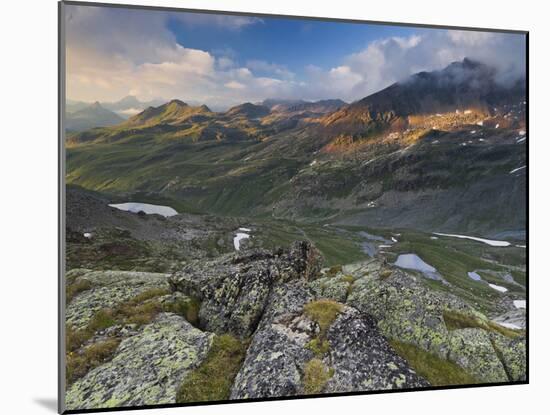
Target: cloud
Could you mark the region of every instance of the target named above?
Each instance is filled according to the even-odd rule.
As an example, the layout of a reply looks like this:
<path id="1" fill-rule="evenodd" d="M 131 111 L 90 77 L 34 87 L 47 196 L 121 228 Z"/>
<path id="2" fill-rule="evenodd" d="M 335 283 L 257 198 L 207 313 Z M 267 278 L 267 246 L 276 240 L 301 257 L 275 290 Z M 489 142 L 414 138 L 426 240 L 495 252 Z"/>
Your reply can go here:
<path id="1" fill-rule="evenodd" d="M 496 68 L 499 80 L 507 82 L 525 75 L 525 43 L 522 36 L 509 34 L 465 31 L 427 30 L 420 35 L 413 35 L 409 37 L 392 37 L 371 42 L 363 51 L 347 56 L 344 60 L 346 71 L 340 70 L 341 84 L 345 84 L 345 76 L 351 89 L 346 90 L 342 96 L 352 100 L 368 95 L 418 72 L 442 69 L 450 63 L 461 60 L 466 57 L 480 61 Z M 326 78 L 339 67 L 335 67 L 325 74 Z"/>
<path id="2" fill-rule="evenodd" d="M 245 66 L 256 72 L 260 73 L 271 74 L 284 79 L 291 79 L 296 75 L 292 72 L 284 65 L 277 64 L 268 62 L 261 60 L 248 60 Z"/>
<path id="3" fill-rule="evenodd" d="M 449 31 L 437 29 L 424 29 L 409 37 L 390 37 L 370 42 L 365 48 L 343 58 L 331 68 L 325 69 L 309 64 L 298 74 L 289 70 L 285 63 L 251 59 L 243 65 L 238 63 L 238 51 L 226 47 L 212 52 L 190 48 L 178 43 L 168 26 L 169 19 L 177 19 L 182 24 L 217 26 L 225 30 L 236 31 L 253 24 L 263 24 L 263 20 L 237 16 L 176 13 L 81 6 L 69 6 L 67 20 L 67 92 L 71 99 L 87 101 L 114 101 L 131 94 L 142 100 L 179 98 L 183 100 L 205 103 L 214 108 L 229 107 L 246 101 L 254 102 L 269 98 L 290 98 L 312 100 L 331 98 L 341 98 L 348 101 L 359 99 L 419 71 L 441 69 L 451 62 L 469 57 L 497 67 L 500 81 L 506 82 L 524 74 L 525 46 L 523 37 L 519 35 L 465 31 Z"/>
<path id="4" fill-rule="evenodd" d="M 239 30 L 244 27 L 255 24 L 263 23 L 262 19 L 256 17 L 214 14 L 194 13 L 173 13 L 171 17 L 189 26 L 207 26 L 211 27 L 214 26 L 231 30 Z"/>

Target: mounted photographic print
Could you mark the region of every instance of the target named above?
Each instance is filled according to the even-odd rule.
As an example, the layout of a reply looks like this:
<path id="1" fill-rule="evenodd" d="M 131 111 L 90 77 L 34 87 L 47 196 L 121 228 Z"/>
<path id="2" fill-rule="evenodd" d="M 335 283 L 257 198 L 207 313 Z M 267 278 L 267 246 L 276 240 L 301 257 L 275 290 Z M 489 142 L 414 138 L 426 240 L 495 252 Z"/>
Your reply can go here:
<path id="1" fill-rule="evenodd" d="M 527 240 L 528 141 L 527 32 L 481 29 L 71 2 L 60 2 L 60 412 L 157 407 L 477 386 L 528 383 L 526 310 L 528 305 Z"/>

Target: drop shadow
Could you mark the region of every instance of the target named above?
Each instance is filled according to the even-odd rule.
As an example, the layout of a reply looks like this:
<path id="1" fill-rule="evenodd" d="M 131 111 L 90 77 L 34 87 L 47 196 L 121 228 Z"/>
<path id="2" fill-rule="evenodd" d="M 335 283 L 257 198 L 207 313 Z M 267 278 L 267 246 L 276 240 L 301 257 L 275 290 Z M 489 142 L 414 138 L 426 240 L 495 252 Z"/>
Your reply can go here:
<path id="1" fill-rule="evenodd" d="M 52 412 L 57 413 L 57 399 L 49 398 L 36 398 L 35 397 L 34 402 Z"/>

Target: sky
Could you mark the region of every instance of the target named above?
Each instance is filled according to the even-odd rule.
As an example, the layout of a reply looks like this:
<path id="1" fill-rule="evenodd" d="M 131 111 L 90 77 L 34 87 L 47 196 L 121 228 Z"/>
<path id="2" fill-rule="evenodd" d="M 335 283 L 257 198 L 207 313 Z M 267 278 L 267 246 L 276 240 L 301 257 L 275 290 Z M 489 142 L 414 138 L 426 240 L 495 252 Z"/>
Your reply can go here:
<path id="1" fill-rule="evenodd" d="M 502 83 L 525 75 L 525 40 L 524 35 L 337 22 L 271 17 L 258 17 L 69 5 L 66 9 L 66 51 L 67 97 L 72 100 L 90 102 L 113 102 L 131 94 L 142 101 L 179 99 L 189 103 L 204 104 L 220 109 L 246 102 L 258 102 L 268 98 L 316 100 L 339 98 L 351 103 L 420 71 L 440 69 L 455 61 L 468 57 L 495 67 Z"/>

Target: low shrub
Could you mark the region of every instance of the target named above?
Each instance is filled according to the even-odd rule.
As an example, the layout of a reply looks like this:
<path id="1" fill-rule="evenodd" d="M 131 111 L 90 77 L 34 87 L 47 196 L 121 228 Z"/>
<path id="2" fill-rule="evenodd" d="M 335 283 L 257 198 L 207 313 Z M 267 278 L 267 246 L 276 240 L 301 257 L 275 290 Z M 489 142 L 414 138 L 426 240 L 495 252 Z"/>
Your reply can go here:
<path id="1" fill-rule="evenodd" d="M 312 339 L 314 340 L 309 341 L 306 345 L 306 347 L 314 353 L 316 357 L 320 358 L 321 357 L 329 351 L 330 347 L 330 345 L 328 341 L 323 339 L 317 338 Z"/>
<path id="2" fill-rule="evenodd" d="M 304 306 L 304 312 L 307 316 L 318 324 L 320 329 L 320 338 L 324 338 L 327 330 L 341 312 L 343 307 L 341 304 L 332 300 L 324 299 L 313 301 Z"/>
<path id="3" fill-rule="evenodd" d="M 177 394 L 176 400 L 178 403 L 191 402 L 228 400 L 231 387 L 244 359 L 247 347 L 246 343 L 228 334 L 215 336 L 211 348 L 202 364 L 186 377 Z"/>
<path id="4" fill-rule="evenodd" d="M 305 394 L 316 394 L 321 393 L 327 383 L 334 374 L 334 369 L 326 367 L 322 360 L 315 358 L 306 363 L 304 369 L 303 386 Z"/>
<path id="5" fill-rule="evenodd" d="M 110 339 L 93 344 L 84 349 L 81 354 L 69 353 L 67 357 L 66 368 L 66 374 L 67 384 L 70 384 L 82 377 L 92 369 L 102 364 L 111 359 L 120 343 L 120 339 Z"/>
<path id="6" fill-rule="evenodd" d="M 92 288 L 92 283 L 88 280 L 83 279 L 66 285 L 66 304 L 69 304 L 73 299 L 78 294 L 88 290 Z"/>
<path id="7" fill-rule="evenodd" d="M 455 363 L 440 358 L 413 345 L 393 340 L 389 340 L 390 344 L 397 354 L 404 358 L 415 371 L 429 382 L 433 386 L 442 386 L 471 384 L 480 383 L 477 379 Z"/>

